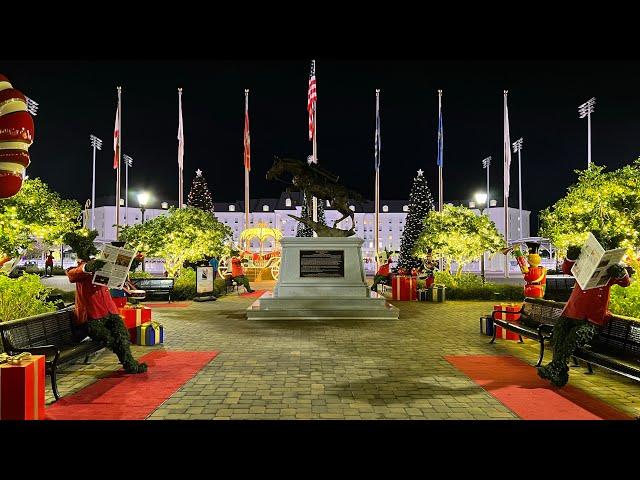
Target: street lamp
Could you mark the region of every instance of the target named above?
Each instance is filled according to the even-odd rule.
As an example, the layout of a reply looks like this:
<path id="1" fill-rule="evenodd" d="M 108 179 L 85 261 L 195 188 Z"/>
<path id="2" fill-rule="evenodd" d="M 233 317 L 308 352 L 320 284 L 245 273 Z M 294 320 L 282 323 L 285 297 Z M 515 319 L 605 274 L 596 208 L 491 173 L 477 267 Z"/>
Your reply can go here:
<path id="1" fill-rule="evenodd" d="M 490 196 L 489 179 L 490 166 L 492 158 L 491 156 L 484 158 L 482 162 L 482 163 L 487 172 L 487 192 L 486 190 L 487 200 Z"/>
<path id="2" fill-rule="evenodd" d="M 476 202 L 479 206 L 480 210 L 481 217 L 484 213 L 484 206 L 487 202 L 488 198 L 487 194 L 479 192 L 475 194 L 475 198 Z M 485 262 L 484 257 L 485 255 L 483 251 L 481 258 L 481 273 L 482 283 L 485 284 Z"/>
<path id="3" fill-rule="evenodd" d="M 147 192 L 141 192 L 137 194 L 138 201 L 140 206 L 141 214 L 141 223 L 144 224 L 144 215 L 146 208 L 145 208 L 149 200 L 150 196 Z M 143 257 L 142 264 L 142 271 L 145 271 L 145 261 Z"/>
<path id="4" fill-rule="evenodd" d="M 594 97 L 578 107 L 579 113 L 579 118 L 587 117 L 588 131 L 588 168 L 590 167 L 591 161 L 591 126 L 590 115 L 594 112 L 594 108 L 596 100 Z"/>
<path id="5" fill-rule="evenodd" d="M 95 212 L 95 178 L 96 156 L 96 150 L 101 150 L 102 146 L 102 140 L 91 134 L 90 137 L 90 141 L 93 148 L 93 165 L 92 172 L 93 176 L 92 183 L 91 214 L 91 230 L 94 230 Z"/>
<path id="6" fill-rule="evenodd" d="M 129 167 L 132 167 L 133 161 L 132 157 L 125 154 L 124 153 L 122 157 L 125 163 L 125 220 L 125 225 L 129 225 L 127 220 L 128 216 L 128 172 Z"/>
<path id="7" fill-rule="evenodd" d="M 522 219 L 522 195 L 521 158 L 521 151 L 523 147 L 523 138 L 519 138 L 516 142 L 513 143 L 513 152 L 518 154 L 519 183 L 519 234 L 520 238 L 523 238 Z"/>

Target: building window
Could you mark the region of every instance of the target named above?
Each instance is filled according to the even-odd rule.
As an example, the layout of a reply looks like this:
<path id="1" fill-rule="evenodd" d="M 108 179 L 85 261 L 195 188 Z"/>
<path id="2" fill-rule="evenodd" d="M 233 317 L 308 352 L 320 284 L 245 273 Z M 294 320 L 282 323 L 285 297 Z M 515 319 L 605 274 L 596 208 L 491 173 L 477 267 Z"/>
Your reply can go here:
<path id="1" fill-rule="evenodd" d="M 350 210 L 355 211 L 355 206 L 351 205 L 349 207 Z"/>
<path id="2" fill-rule="evenodd" d="M 326 206 L 328 207 L 332 206 L 330 204 L 330 202 L 328 199 L 326 202 Z"/>
<path id="3" fill-rule="evenodd" d="M 382 210 L 384 212 L 388 212 L 388 207 L 387 205 L 383 205 Z"/>
<path id="4" fill-rule="evenodd" d="M 408 212 L 409 210 L 409 209 L 408 205 L 403 205 L 402 210 L 404 212 Z"/>
<path id="5" fill-rule="evenodd" d="M 388 238 L 390 240 L 394 239 L 393 238 L 392 235 L 389 235 Z"/>
<path id="6" fill-rule="evenodd" d="M 290 198 L 287 198 L 285 201 L 285 205 L 288 207 L 291 207 L 292 206 L 292 202 Z"/>
<path id="7" fill-rule="evenodd" d="M 270 211 L 269 210 L 269 206 L 267 205 L 263 205 L 263 206 L 262 210 L 266 212 Z"/>
<path id="8" fill-rule="evenodd" d="M 369 242 L 369 248 L 373 248 L 373 242 Z"/>
<path id="9" fill-rule="evenodd" d="M 235 210 L 235 205 L 229 205 L 229 211 L 234 212 Z"/>

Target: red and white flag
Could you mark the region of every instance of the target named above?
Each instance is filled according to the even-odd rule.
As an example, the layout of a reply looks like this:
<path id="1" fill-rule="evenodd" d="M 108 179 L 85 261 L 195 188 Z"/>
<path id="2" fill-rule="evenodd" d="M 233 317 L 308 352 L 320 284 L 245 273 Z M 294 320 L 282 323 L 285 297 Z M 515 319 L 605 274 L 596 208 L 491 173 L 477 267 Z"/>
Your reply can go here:
<path id="1" fill-rule="evenodd" d="M 315 125 L 314 119 L 316 107 L 317 95 L 316 85 L 315 66 L 315 60 L 312 60 L 311 64 L 311 68 L 309 80 L 308 97 L 308 105 L 307 105 L 309 116 L 309 140 L 312 141 L 315 133 Z"/>
<path id="2" fill-rule="evenodd" d="M 113 169 L 118 169 L 120 164 L 119 159 L 119 139 L 120 135 L 119 120 L 119 103 L 118 105 L 115 118 L 114 135 L 114 152 Z"/>
<path id="3" fill-rule="evenodd" d="M 249 171 L 251 167 L 250 162 L 250 133 L 248 111 L 248 91 L 245 98 L 246 99 L 245 104 L 245 113 L 244 136 L 244 165 L 246 170 Z"/>

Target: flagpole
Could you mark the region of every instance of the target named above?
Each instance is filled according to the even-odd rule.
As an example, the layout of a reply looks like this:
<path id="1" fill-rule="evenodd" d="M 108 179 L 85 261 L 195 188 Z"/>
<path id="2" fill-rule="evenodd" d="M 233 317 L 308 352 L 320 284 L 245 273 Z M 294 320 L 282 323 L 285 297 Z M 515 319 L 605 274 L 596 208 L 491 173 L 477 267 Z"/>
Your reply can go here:
<path id="1" fill-rule="evenodd" d="M 318 165 L 317 150 L 317 99 L 313 103 L 313 152 L 312 152 L 314 164 Z M 312 199 L 312 218 L 314 222 L 318 222 L 318 201 L 317 197 L 313 196 Z M 314 231 L 313 237 L 317 237 L 317 233 Z M 314 75 L 315 73 L 315 60 L 313 60 L 314 66 Z"/>
<path id="2" fill-rule="evenodd" d="M 508 183 L 510 162 L 507 165 L 507 158 L 510 154 L 510 147 L 511 149 L 510 141 L 507 137 L 508 121 L 507 98 L 508 90 L 503 90 L 504 98 L 504 114 L 503 147 L 504 181 L 504 194 L 504 215 L 505 233 L 506 247 L 509 243 L 509 207 L 508 202 L 509 196 L 508 191 L 509 187 Z M 509 256 L 505 254 L 505 278 L 509 278 Z"/>
<path id="3" fill-rule="evenodd" d="M 250 186 L 249 181 L 249 170 L 246 163 L 246 151 L 245 152 L 245 175 L 244 180 L 245 194 L 244 198 L 245 210 L 245 228 L 249 228 L 249 208 L 250 194 L 249 190 Z M 248 103 L 249 89 L 245 89 L 245 119 L 248 114 Z M 245 136 L 247 133 L 245 131 Z M 246 144 L 244 148 L 246 149 Z"/>
<path id="4" fill-rule="evenodd" d="M 121 166 L 121 154 L 122 150 L 121 145 L 122 130 L 121 125 L 121 118 L 122 114 L 121 103 L 121 93 L 122 87 L 118 85 L 117 89 L 118 93 L 118 144 L 117 161 L 116 192 L 116 241 L 120 240 L 119 239 L 120 219 L 120 198 L 121 184 L 120 174 Z"/>
<path id="5" fill-rule="evenodd" d="M 439 197 L 438 208 L 441 213 L 443 209 L 443 167 L 442 162 L 439 166 Z M 440 119 L 442 107 L 442 90 L 438 90 L 439 110 L 439 119 Z"/>
<path id="6" fill-rule="evenodd" d="M 376 273 L 380 265 L 378 264 L 379 258 L 379 208 L 380 200 L 379 196 L 380 182 L 380 141 L 378 137 L 379 133 L 378 129 L 379 127 L 378 122 L 376 122 L 376 140 L 375 144 L 376 146 L 375 159 L 376 165 L 375 188 L 375 224 L 374 228 L 375 234 L 375 251 Z M 376 89 L 376 121 L 379 117 L 379 103 L 380 89 Z"/>
<path id="7" fill-rule="evenodd" d="M 179 177 L 179 208 L 183 208 L 183 167 L 184 145 L 178 144 L 178 155 Z M 179 141 L 184 142 L 184 128 L 182 120 L 182 88 L 178 88 L 179 102 L 180 123 L 182 127 L 181 132 L 182 139 Z"/>

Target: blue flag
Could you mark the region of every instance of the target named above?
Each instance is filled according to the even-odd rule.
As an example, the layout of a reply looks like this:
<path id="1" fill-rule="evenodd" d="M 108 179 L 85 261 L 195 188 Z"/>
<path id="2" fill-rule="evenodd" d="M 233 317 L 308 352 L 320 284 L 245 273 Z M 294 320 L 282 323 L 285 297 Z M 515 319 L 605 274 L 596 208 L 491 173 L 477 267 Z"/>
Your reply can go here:
<path id="1" fill-rule="evenodd" d="M 438 138 L 438 143 L 437 164 L 439 167 L 443 167 L 443 133 L 442 116 L 442 112 L 440 108 L 439 115 Z"/>
<path id="2" fill-rule="evenodd" d="M 376 170 L 380 169 L 381 153 L 381 142 L 380 121 L 379 108 L 379 104 L 377 104 L 376 113 L 376 119 L 375 142 L 375 163 L 374 165 Z"/>

